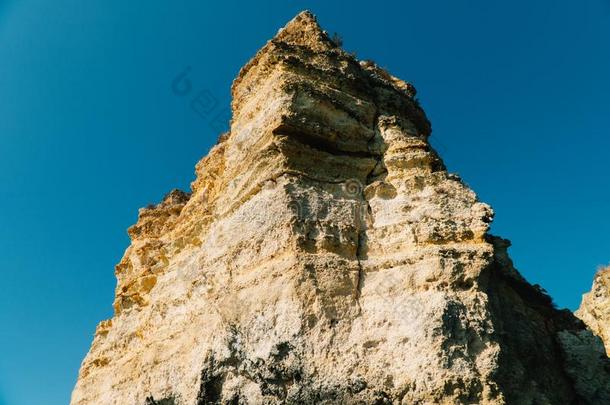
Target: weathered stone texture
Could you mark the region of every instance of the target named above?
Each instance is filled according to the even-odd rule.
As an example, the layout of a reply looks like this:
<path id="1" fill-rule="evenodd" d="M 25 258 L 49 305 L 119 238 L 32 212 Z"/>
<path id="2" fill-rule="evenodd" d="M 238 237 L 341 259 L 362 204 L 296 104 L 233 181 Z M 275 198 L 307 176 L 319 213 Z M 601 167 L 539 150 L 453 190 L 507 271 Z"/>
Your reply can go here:
<path id="1" fill-rule="evenodd" d="M 582 319 L 593 332 L 603 340 L 605 344 L 606 352 L 610 354 L 610 267 L 606 267 L 598 271 L 595 277 L 592 289 L 590 292 L 584 295 L 581 306 L 575 314 Z"/>
<path id="2" fill-rule="evenodd" d="M 243 68 L 234 83 L 231 129 L 197 166 L 191 194 L 174 191 L 157 206 L 141 210 L 138 223 L 128 230 L 133 242 L 116 270 L 117 282 L 114 319 L 100 323 L 91 349 L 84 361 L 71 404 L 205 404 L 209 403 L 364 404 L 529 404 L 610 403 L 607 357 L 599 355 L 600 343 L 570 312 L 555 310 L 549 297 L 518 275 L 506 253 L 508 242 L 487 233 L 494 213 L 455 175 L 449 174 L 428 141 L 431 126 L 416 100 L 414 87 L 394 77 L 371 62 L 360 62 L 336 46 L 306 11 L 295 18 Z"/>

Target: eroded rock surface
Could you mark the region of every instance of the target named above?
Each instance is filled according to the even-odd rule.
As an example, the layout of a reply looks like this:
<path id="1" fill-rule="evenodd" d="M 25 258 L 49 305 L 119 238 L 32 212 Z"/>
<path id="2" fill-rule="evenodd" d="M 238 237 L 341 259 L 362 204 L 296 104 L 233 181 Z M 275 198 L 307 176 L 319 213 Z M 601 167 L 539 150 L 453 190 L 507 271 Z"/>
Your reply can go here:
<path id="1" fill-rule="evenodd" d="M 231 129 L 197 166 L 191 194 L 173 191 L 157 206 L 141 210 L 138 223 L 128 230 L 133 241 L 118 267 L 114 318 L 100 324 L 72 395 L 72 404 L 335 404 L 505 404 L 610 403 L 609 365 L 600 342 L 572 313 L 555 309 L 549 297 L 521 277 L 507 256 L 508 241 L 487 234 L 494 213 L 455 175 L 449 174 L 428 141 L 430 123 L 414 98 L 416 89 L 369 62 L 360 62 L 336 46 L 308 12 L 299 14 L 255 55 L 234 80 Z"/>

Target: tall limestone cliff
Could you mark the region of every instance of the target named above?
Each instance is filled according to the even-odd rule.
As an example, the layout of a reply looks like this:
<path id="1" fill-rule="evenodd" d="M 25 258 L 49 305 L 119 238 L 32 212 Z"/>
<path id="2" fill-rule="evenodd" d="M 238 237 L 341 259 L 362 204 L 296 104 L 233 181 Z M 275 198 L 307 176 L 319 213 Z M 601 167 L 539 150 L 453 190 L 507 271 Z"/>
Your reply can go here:
<path id="1" fill-rule="evenodd" d="M 582 303 L 576 315 L 583 320 L 592 331 L 604 341 L 607 353 L 610 354 L 610 266 L 601 270 L 596 274 L 591 292 L 584 295 Z"/>
<path id="2" fill-rule="evenodd" d="M 71 404 L 363 404 L 610 404 L 610 368 L 601 343 L 572 313 L 555 309 L 549 297 L 519 276 L 506 252 L 510 242 L 487 234 L 493 213 L 456 175 L 449 174 L 428 141 L 431 126 L 415 98 L 415 88 L 369 62 L 358 61 L 331 41 L 310 13 L 303 12 L 290 22 L 244 66 L 232 86 L 232 128 L 197 166 L 191 194 L 173 190 L 159 205 L 141 210 L 137 224 L 128 229 L 132 242 L 116 269 L 117 282 L 114 317 L 99 324 L 91 348 L 82 365 Z"/>

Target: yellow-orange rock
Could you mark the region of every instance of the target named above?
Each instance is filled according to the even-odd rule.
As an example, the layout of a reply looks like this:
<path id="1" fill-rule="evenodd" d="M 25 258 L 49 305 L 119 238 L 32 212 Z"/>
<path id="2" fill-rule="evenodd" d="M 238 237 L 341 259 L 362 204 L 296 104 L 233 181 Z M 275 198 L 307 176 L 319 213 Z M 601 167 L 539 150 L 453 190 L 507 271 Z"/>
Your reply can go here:
<path id="1" fill-rule="evenodd" d="M 610 267 L 607 267 L 597 272 L 594 281 L 593 286 L 591 291 L 583 296 L 582 305 L 575 314 L 584 321 L 591 330 L 604 341 L 607 353 L 610 354 Z"/>
<path id="2" fill-rule="evenodd" d="M 234 80 L 231 129 L 197 166 L 191 194 L 173 192 L 157 206 L 142 210 L 137 224 L 130 228 L 132 243 L 118 267 L 114 318 L 100 325 L 72 396 L 72 404 L 388 404 L 610 404 L 609 368 L 600 341 L 569 312 L 555 309 L 549 297 L 518 275 L 506 253 L 508 242 L 487 234 L 494 213 L 455 175 L 449 174 L 428 141 L 431 126 L 414 97 L 414 87 L 394 77 L 371 62 L 360 62 L 333 44 L 310 13 L 300 13 L 255 55 Z"/>

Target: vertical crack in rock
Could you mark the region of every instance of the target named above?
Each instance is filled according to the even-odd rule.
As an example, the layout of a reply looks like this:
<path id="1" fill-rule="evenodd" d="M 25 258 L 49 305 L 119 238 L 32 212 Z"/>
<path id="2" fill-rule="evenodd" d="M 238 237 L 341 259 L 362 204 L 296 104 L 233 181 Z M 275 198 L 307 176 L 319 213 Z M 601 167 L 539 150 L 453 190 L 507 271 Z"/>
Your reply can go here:
<path id="1" fill-rule="evenodd" d="M 372 218 L 371 212 L 371 208 L 365 194 L 366 187 L 370 185 L 372 177 L 376 169 L 382 162 L 382 155 L 376 155 L 370 151 L 370 144 L 368 150 L 371 157 L 375 157 L 375 163 L 372 169 L 366 174 L 364 183 L 359 194 L 361 200 L 358 205 L 357 210 L 356 220 L 358 224 L 358 236 L 356 254 L 356 259 L 358 263 L 358 273 L 357 277 L 355 298 L 360 311 L 361 311 L 360 298 L 363 286 L 365 276 L 362 261 L 364 258 L 366 246 L 365 245 L 367 238 L 367 225 L 369 218 Z M 378 131 L 379 119 L 379 110 L 377 109 L 374 114 L 372 130 L 375 135 Z M 376 135 L 367 141 L 370 143 Z"/>
<path id="2" fill-rule="evenodd" d="M 115 316 L 99 324 L 91 347 L 81 367 L 70 404 L 145 404 L 149 405 L 254 404 L 603 404 L 610 403 L 610 367 L 600 337 L 607 339 L 605 275 L 578 312 L 598 337 L 570 312 L 556 309 L 544 291 L 530 284 L 517 272 L 507 253 L 509 241 L 488 234 L 493 212 L 457 175 L 450 174 L 428 141 L 432 126 L 415 98 L 415 88 L 368 61 L 359 61 L 332 42 L 311 13 L 303 12 L 293 19 L 244 66 L 232 86 L 232 117 L 230 129 L 198 164 L 190 193 L 172 191 L 160 204 L 141 209 L 137 223 L 128 230 L 131 242 L 116 270 Z"/>

